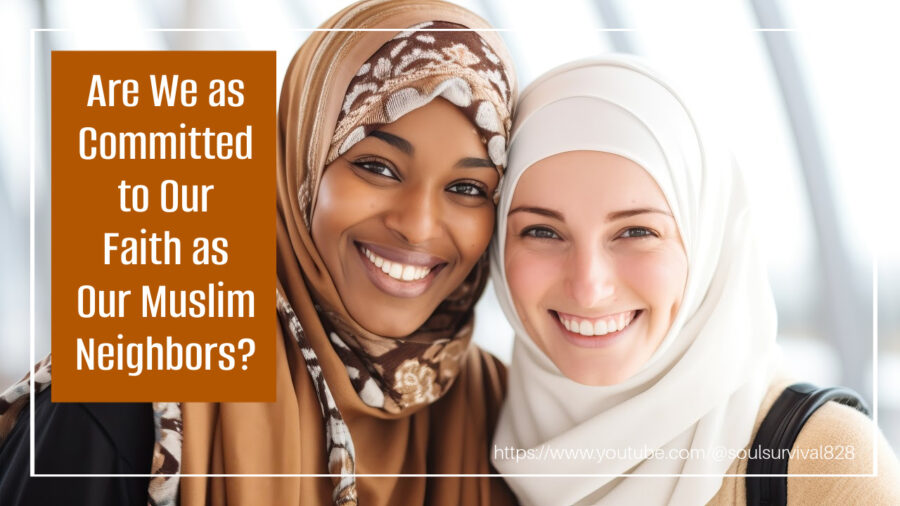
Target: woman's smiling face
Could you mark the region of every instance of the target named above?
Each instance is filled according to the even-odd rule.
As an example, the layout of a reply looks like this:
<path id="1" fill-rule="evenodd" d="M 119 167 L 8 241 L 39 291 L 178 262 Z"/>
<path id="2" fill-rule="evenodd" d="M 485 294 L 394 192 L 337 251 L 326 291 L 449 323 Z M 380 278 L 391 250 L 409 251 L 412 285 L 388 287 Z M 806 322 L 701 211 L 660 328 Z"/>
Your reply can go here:
<path id="1" fill-rule="evenodd" d="M 325 168 L 311 222 L 312 236 L 348 312 L 362 327 L 376 334 L 391 337 L 404 337 L 418 329 L 434 311 L 463 281 L 485 251 L 491 237 L 495 208 L 491 198 L 500 178 L 474 126 L 458 108 L 439 98 L 370 134 Z"/>
<path id="2" fill-rule="evenodd" d="M 625 157 L 597 151 L 572 151 L 548 157 L 528 168 L 517 184 L 509 212 L 505 246 L 505 268 L 512 299 L 528 334 L 568 378 L 585 385 L 610 385 L 620 383 L 637 372 L 657 348 L 670 327 L 681 302 L 689 268 L 680 235 L 666 199 L 654 180 L 643 168 Z"/>

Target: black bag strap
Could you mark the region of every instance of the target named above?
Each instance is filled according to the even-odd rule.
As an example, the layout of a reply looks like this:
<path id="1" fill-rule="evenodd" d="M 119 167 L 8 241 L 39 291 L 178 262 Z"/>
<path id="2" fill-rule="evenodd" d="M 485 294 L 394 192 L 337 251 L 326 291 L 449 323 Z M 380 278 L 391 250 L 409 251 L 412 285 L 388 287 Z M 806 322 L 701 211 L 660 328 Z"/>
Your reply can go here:
<path id="1" fill-rule="evenodd" d="M 855 391 L 841 387 L 819 388 L 809 383 L 797 383 L 786 388 L 775 402 L 763 420 L 751 447 L 746 474 L 788 474 L 789 452 L 802 428 L 812 414 L 820 407 L 831 400 L 854 408 L 868 416 L 869 410 L 864 400 Z M 754 506 L 778 506 L 787 504 L 787 477 L 753 477 L 747 476 L 746 480 L 747 504 Z M 773 455 L 784 456 L 779 459 L 762 459 L 764 449 L 768 449 L 769 456 Z"/>

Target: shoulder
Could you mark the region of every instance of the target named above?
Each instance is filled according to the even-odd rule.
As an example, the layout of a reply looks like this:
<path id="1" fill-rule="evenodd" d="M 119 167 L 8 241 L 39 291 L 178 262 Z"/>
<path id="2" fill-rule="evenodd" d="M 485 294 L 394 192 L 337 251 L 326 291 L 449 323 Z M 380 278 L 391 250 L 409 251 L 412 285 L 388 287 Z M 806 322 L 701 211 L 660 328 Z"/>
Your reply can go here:
<path id="1" fill-rule="evenodd" d="M 795 442 L 788 467 L 788 474 L 864 475 L 873 473 L 873 453 L 878 450 L 878 477 L 791 477 L 788 481 L 788 502 L 797 504 L 816 503 L 825 499 L 839 503 L 900 504 L 900 466 L 894 453 L 881 432 L 867 416 L 852 408 L 835 402 L 828 402 L 816 411 L 809 419 L 800 432 Z"/>
<path id="2" fill-rule="evenodd" d="M 30 405 L 24 407 L 7 439 L 0 449 L 0 503 L 4 503 L 4 498 L 17 497 L 13 504 L 74 504 L 112 504 L 145 504 L 148 478 L 30 478 L 30 431 L 34 431 L 35 471 L 40 474 L 149 474 L 154 440 L 153 415 L 151 405 L 144 403 L 103 404 L 83 403 L 52 403 L 50 388 L 35 396 L 34 427 L 30 427 Z"/>
<path id="3" fill-rule="evenodd" d="M 835 402 L 828 402 L 813 413 L 800 432 L 794 444 L 794 451 L 789 462 L 789 472 L 793 474 L 867 474 L 872 472 L 872 454 L 875 432 L 875 425 L 867 416 L 852 408 Z M 833 459 L 832 450 L 838 450 L 842 454 Z M 878 436 L 883 439 L 879 431 Z"/>
<path id="4" fill-rule="evenodd" d="M 117 472 L 104 468 L 103 462 L 90 462 L 99 466 L 96 470 L 87 465 L 78 466 L 75 462 L 86 463 L 84 458 L 77 458 L 79 451 L 92 455 L 104 450 L 121 462 L 116 465 L 133 473 L 148 473 L 155 439 L 152 406 L 148 403 L 51 403 L 51 392 L 49 388 L 35 397 L 35 440 L 36 450 L 43 450 L 45 459 L 38 459 L 36 466 L 41 462 L 48 468 L 44 471 L 38 466 L 37 472 L 56 473 L 96 473 Z M 28 417 L 27 410 L 23 410 L 23 415 Z M 19 424 L 28 427 L 20 420 Z M 35 457 L 41 457 L 40 451 Z"/>

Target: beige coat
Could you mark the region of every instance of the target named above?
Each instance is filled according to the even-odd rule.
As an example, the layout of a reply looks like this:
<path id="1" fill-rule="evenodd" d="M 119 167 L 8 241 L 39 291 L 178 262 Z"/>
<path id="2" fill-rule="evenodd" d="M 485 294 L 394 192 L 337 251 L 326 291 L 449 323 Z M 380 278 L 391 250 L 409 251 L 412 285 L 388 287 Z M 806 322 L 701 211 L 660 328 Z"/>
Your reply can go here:
<path id="1" fill-rule="evenodd" d="M 900 463 L 881 431 L 877 431 L 877 441 L 873 441 L 873 428 L 871 420 L 854 409 L 834 402 L 829 402 L 814 413 L 803 427 L 794 445 L 794 449 L 825 449 L 830 445 L 845 458 L 815 459 L 793 456 L 788 463 L 788 474 L 871 474 L 873 469 L 873 447 L 877 445 L 878 477 L 788 477 L 788 505 L 860 504 L 873 505 L 900 505 Z M 745 477 L 725 477 L 721 488 L 708 505 L 746 505 Z M 794 381 L 780 380 L 773 383 L 764 400 L 756 420 L 754 432 L 758 429 L 765 415 L 782 391 Z M 726 474 L 746 474 L 748 461 L 744 459 L 734 461 Z M 848 457 L 851 447 L 853 458 Z"/>

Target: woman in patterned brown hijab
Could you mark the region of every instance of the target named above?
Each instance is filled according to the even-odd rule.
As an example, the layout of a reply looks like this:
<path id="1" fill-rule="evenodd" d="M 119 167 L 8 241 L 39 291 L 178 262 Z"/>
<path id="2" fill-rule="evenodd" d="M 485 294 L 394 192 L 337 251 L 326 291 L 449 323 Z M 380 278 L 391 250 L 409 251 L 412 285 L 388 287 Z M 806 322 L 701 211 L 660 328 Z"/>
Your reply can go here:
<path id="1" fill-rule="evenodd" d="M 296 54 L 285 76 L 279 110 L 278 217 L 278 277 L 277 402 L 269 403 L 183 404 L 182 474 L 332 474 L 331 479 L 319 477 L 232 477 L 182 478 L 181 504 L 251 505 L 350 504 L 505 504 L 512 500 L 501 479 L 493 478 L 354 477 L 358 474 L 490 474 L 489 443 L 505 387 L 505 370 L 497 360 L 471 344 L 473 307 L 485 284 L 487 267 L 484 254 L 493 226 L 495 194 L 502 170 L 516 85 L 507 52 L 497 33 L 464 30 L 488 28 L 485 22 L 469 11 L 445 2 L 424 0 L 365 0 L 342 10 L 325 23 L 322 28 L 389 29 L 384 31 L 314 31 Z"/>

